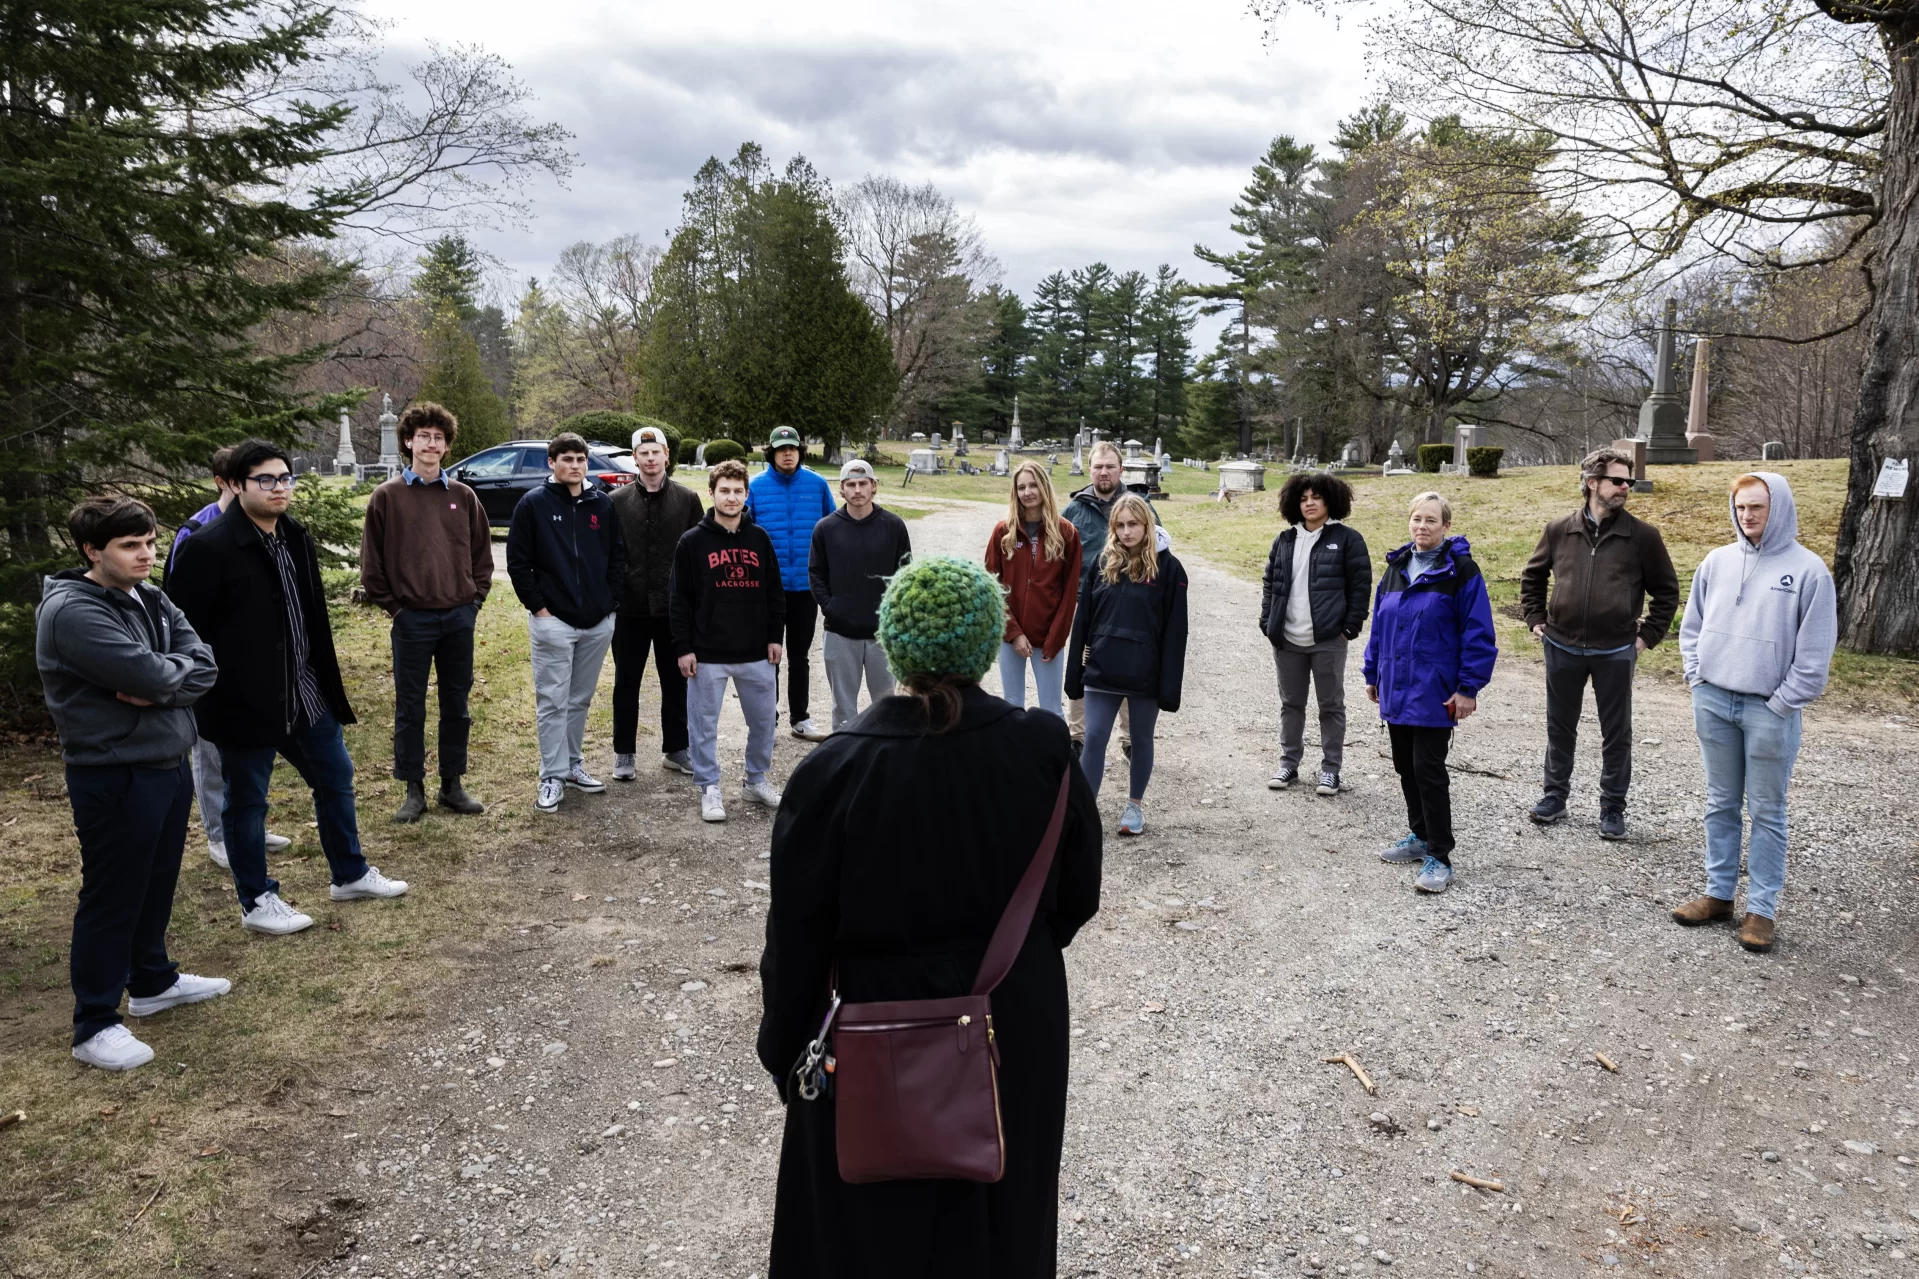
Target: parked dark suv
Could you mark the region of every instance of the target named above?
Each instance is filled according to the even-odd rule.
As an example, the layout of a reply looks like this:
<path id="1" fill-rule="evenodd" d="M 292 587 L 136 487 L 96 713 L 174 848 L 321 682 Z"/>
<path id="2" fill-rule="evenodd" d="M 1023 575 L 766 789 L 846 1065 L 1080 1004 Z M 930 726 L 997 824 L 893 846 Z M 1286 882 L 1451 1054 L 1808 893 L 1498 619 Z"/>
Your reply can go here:
<path id="1" fill-rule="evenodd" d="M 521 497 L 550 477 L 546 441 L 522 441 L 499 445 L 466 458 L 446 468 L 451 477 L 469 485 L 479 497 L 492 525 L 507 526 Z M 609 491 L 634 480 L 637 472 L 628 449 L 596 442 L 589 444 L 588 483 Z"/>

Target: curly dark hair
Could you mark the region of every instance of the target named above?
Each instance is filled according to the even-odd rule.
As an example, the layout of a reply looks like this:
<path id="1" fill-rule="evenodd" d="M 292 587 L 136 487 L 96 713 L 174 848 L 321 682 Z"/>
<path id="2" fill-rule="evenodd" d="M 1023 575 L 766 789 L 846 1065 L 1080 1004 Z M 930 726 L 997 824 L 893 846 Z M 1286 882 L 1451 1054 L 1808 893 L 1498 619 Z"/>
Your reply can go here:
<path id="1" fill-rule="evenodd" d="M 437 402 L 421 400 L 410 404 L 399 417 L 396 427 L 396 432 L 401 452 L 410 465 L 412 460 L 411 441 L 415 431 L 425 427 L 437 428 L 444 435 L 450 452 L 458 434 L 458 420 L 453 413 Z"/>
<path id="2" fill-rule="evenodd" d="M 1346 481 L 1328 472 L 1297 472 L 1286 480 L 1279 493 L 1279 509 L 1284 519 L 1291 525 L 1303 524 L 1301 501 L 1308 492 L 1316 494 L 1326 506 L 1329 520 L 1344 520 L 1350 515 L 1354 493 Z"/>

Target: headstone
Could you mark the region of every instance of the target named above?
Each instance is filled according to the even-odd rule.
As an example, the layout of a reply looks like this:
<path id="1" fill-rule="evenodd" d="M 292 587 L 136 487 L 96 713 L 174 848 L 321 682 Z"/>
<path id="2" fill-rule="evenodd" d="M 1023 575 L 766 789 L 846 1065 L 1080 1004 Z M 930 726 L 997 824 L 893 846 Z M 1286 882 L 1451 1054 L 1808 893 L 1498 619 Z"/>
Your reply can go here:
<path id="1" fill-rule="evenodd" d="M 1691 396 L 1686 436 L 1687 444 L 1694 448 L 1701 462 L 1713 461 L 1716 455 L 1714 440 L 1708 426 L 1708 374 L 1711 339 L 1701 337 L 1695 344 Z"/>
<path id="2" fill-rule="evenodd" d="M 1076 437 L 1073 460 L 1069 472 L 1070 476 L 1081 476 L 1085 474 L 1083 459 L 1084 442 L 1083 433 Z"/>
<path id="3" fill-rule="evenodd" d="M 1137 459 L 1142 445 L 1140 441 L 1133 439 L 1123 442 L 1125 460 Z"/>
<path id="4" fill-rule="evenodd" d="M 1004 447 L 997 451 L 991 473 L 996 476 L 1004 476 L 1009 474 L 1008 452 Z"/>
<path id="5" fill-rule="evenodd" d="M 924 432 L 912 432 L 909 438 L 911 441 L 920 442 L 926 441 L 927 437 Z"/>
<path id="6" fill-rule="evenodd" d="M 704 468 L 707 464 L 705 458 L 705 451 L 707 446 L 705 442 L 702 442 L 697 446 L 694 466 Z"/>
<path id="7" fill-rule="evenodd" d="M 1130 487 L 1136 485 L 1142 486 L 1151 491 L 1157 489 L 1160 469 L 1156 461 L 1140 455 L 1136 449 L 1122 463 L 1122 484 Z"/>
<path id="8" fill-rule="evenodd" d="M 1388 457 L 1385 464 L 1384 474 L 1388 475 L 1408 473 L 1410 469 L 1406 464 L 1405 456 L 1398 440 L 1394 439 L 1390 445 Z"/>
<path id="9" fill-rule="evenodd" d="M 1344 468 L 1350 468 L 1362 465 L 1360 446 L 1356 439 L 1349 439 L 1342 450 L 1339 465 Z"/>
<path id="10" fill-rule="evenodd" d="M 942 438 L 940 432 L 935 432 L 931 434 L 930 444 L 931 448 L 936 451 L 942 448 Z"/>
<path id="11" fill-rule="evenodd" d="M 1264 478 L 1266 467 L 1255 461 L 1244 460 L 1224 463 L 1219 468 L 1222 490 L 1229 493 L 1238 492 L 1256 492 L 1265 490 Z"/>
<path id="12" fill-rule="evenodd" d="M 1019 398 L 1016 393 L 1014 400 L 1013 413 L 1010 425 L 1009 442 L 1010 447 L 1015 451 L 1019 450 L 1023 444 L 1021 424 L 1019 414 Z"/>
<path id="13" fill-rule="evenodd" d="M 1653 390 L 1640 410 L 1638 437 L 1647 442 L 1647 462 L 1654 465 L 1690 465 L 1699 461 L 1698 451 L 1686 443 L 1686 412 L 1680 396 L 1674 388 L 1676 300 L 1667 298 L 1656 348 Z"/>
<path id="14" fill-rule="evenodd" d="M 967 447 L 963 431 L 962 422 L 954 421 L 952 437 L 956 456 L 962 457 L 967 456 Z"/>
<path id="15" fill-rule="evenodd" d="M 397 474 L 403 464 L 397 433 L 397 417 L 393 412 L 391 394 L 383 394 L 383 410 L 379 419 L 380 437 L 380 464 L 388 469 L 389 474 Z"/>
<path id="16" fill-rule="evenodd" d="M 356 474 L 357 460 L 351 438 L 351 419 L 347 409 L 341 408 L 339 416 L 339 442 L 335 457 L 335 473 L 346 474 Z"/>
<path id="17" fill-rule="evenodd" d="M 1455 433 L 1452 468 L 1453 473 L 1466 474 L 1469 470 L 1468 453 L 1471 448 L 1476 447 L 1480 434 L 1480 428 L 1459 422 L 1455 427 Z"/>
<path id="18" fill-rule="evenodd" d="M 1632 457 L 1633 479 L 1632 489 L 1636 492 L 1649 492 L 1653 490 L 1653 485 L 1647 474 L 1647 469 L 1650 447 L 1646 440 L 1636 437 L 1629 437 L 1613 441 L 1613 447 Z"/>
<path id="19" fill-rule="evenodd" d="M 931 448 L 916 448 L 909 452 L 909 466 L 915 473 L 926 474 L 936 473 L 939 466 L 938 456 Z"/>
<path id="20" fill-rule="evenodd" d="M 1786 445 L 1781 441 L 1772 441 L 1762 444 L 1762 460 L 1786 460 Z"/>

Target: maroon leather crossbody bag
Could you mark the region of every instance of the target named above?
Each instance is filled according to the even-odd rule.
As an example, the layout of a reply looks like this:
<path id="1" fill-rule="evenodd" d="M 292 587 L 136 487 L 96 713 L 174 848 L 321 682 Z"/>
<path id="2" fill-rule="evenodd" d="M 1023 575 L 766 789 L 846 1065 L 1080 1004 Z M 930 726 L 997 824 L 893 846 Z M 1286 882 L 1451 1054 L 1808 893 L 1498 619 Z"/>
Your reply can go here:
<path id="1" fill-rule="evenodd" d="M 819 1035 L 809 1046 L 799 1068 L 800 1095 L 809 1099 L 819 1094 L 823 1071 L 831 1074 L 836 1102 L 836 1136 L 840 1176 L 849 1183 L 928 1178 L 997 1182 L 1005 1171 L 1005 1148 L 997 1081 L 999 1051 L 993 1026 L 990 996 L 1012 967 L 1028 933 L 1057 848 L 1069 797 L 1071 771 L 1065 775 L 1043 839 L 992 934 L 970 995 L 951 998 L 842 1005 L 835 990 Z"/>

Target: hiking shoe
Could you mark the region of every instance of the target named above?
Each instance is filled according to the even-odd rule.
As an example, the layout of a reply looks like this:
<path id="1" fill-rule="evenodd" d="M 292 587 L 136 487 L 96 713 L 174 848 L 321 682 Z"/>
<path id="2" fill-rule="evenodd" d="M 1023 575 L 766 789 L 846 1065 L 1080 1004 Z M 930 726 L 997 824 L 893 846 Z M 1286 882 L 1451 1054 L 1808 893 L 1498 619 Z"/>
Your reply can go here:
<path id="1" fill-rule="evenodd" d="M 230 870 L 230 861 L 224 845 L 210 842 L 208 846 L 208 854 L 211 861 L 214 865 L 224 870 Z"/>
<path id="2" fill-rule="evenodd" d="M 391 819 L 394 823 L 405 824 L 417 823 L 423 818 L 427 805 L 423 782 L 419 781 L 407 781 L 406 786 L 406 799 Z"/>
<path id="3" fill-rule="evenodd" d="M 611 780 L 624 782 L 635 780 L 637 776 L 634 753 L 616 753 L 614 766 L 611 771 Z"/>
<path id="4" fill-rule="evenodd" d="M 1773 949 L 1775 920 L 1749 912 L 1745 916 L 1737 935 L 1738 944 L 1748 952 L 1767 953 Z"/>
<path id="5" fill-rule="evenodd" d="M 771 808 L 776 808 L 780 805 L 782 796 L 780 791 L 772 786 L 768 781 L 763 779 L 758 782 L 748 782 L 743 785 L 742 794 L 747 801 Z"/>
<path id="6" fill-rule="evenodd" d="M 1380 861 L 1392 864 L 1409 864 L 1420 861 L 1428 856 L 1429 847 L 1426 841 L 1409 831 L 1394 844 L 1379 854 Z"/>
<path id="7" fill-rule="evenodd" d="M 456 777 L 441 779 L 441 785 L 437 797 L 437 804 L 457 813 L 467 815 L 479 815 L 485 812 L 484 804 L 470 796 L 464 789 L 461 778 Z"/>
<path id="8" fill-rule="evenodd" d="M 1123 836 L 1136 836 L 1143 833 L 1144 825 L 1143 809 L 1139 802 L 1129 800 L 1123 809 L 1118 828 L 1118 833 Z"/>
<path id="9" fill-rule="evenodd" d="M 792 736 L 811 742 L 825 741 L 829 734 L 818 727 L 812 719 L 808 717 L 794 722 L 791 727 Z"/>
<path id="10" fill-rule="evenodd" d="M 315 921 L 309 916 L 296 910 L 271 891 L 257 897 L 253 907 L 242 914 L 242 929 L 273 935 L 288 935 L 311 927 Z"/>
<path id="11" fill-rule="evenodd" d="M 572 787 L 586 793 L 602 793 L 606 788 L 604 783 L 586 771 L 582 765 L 575 764 L 571 770 L 562 780 L 564 785 Z"/>
<path id="12" fill-rule="evenodd" d="M 1425 893 L 1437 894 L 1445 892 L 1454 880 L 1454 872 L 1450 865 L 1428 855 L 1414 881 L 1415 890 Z"/>
<path id="13" fill-rule="evenodd" d="M 202 977 L 179 971 L 173 984 L 161 994 L 150 997 L 130 997 L 128 1003 L 128 1015 L 136 1017 L 150 1016 L 178 1006 L 200 1002 L 225 995 L 231 991 L 231 984 L 227 979 Z"/>
<path id="14" fill-rule="evenodd" d="M 1268 787 L 1273 790 L 1285 790 L 1299 778 L 1299 770 L 1295 765 L 1282 763 L 1269 780 Z"/>
<path id="15" fill-rule="evenodd" d="M 689 750 L 684 749 L 677 751 L 664 753 L 661 761 L 663 769 L 691 776 L 694 771 L 691 763 Z"/>
<path id="16" fill-rule="evenodd" d="M 1624 810 L 1620 808 L 1602 808 L 1599 820 L 1599 834 L 1602 839 L 1611 840 L 1622 840 L 1626 838 L 1626 827 Z"/>
<path id="17" fill-rule="evenodd" d="M 1527 811 L 1529 817 L 1536 825 L 1549 826 L 1565 821 L 1567 817 L 1567 806 L 1563 799 L 1553 796 L 1545 796 Z"/>
<path id="18" fill-rule="evenodd" d="M 291 846 L 292 840 L 286 837 L 269 832 L 264 836 L 265 850 L 270 853 L 281 851 Z"/>
<path id="19" fill-rule="evenodd" d="M 408 889 L 407 881 L 386 878 L 376 867 L 369 865 L 364 875 L 349 883 L 332 885 L 329 891 L 330 899 L 337 902 L 375 898 L 391 898 L 404 895 Z"/>
<path id="20" fill-rule="evenodd" d="M 716 784 L 703 788 L 701 795 L 701 819 L 707 822 L 723 822 L 726 818 L 720 787 Z"/>
<path id="21" fill-rule="evenodd" d="M 140 1041 L 123 1025 L 117 1023 L 98 1032 L 72 1049 L 72 1056 L 83 1063 L 110 1071 L 122 1071 L 134 1069 L 151 1061 L 155 1054 L 151 1047 Z"/>
<path id="22" fill-rule="evenodd" d="M 541 778 L 536 803 L 536 809 L 541 812 L 554 813 L 559 808 L 564 795 L 564 784 L 562 778 Z"/>
<path id="23" fill-rule="evenodd" d="M 1673 921 L 1683 926 L 1692 927 L 1733 918 L 1733 901 L 1702 895 L 1669 912 Z"/>
<path id="24" fill-rule="evenodd" d="M 1340 774 L 1334 770 L 1322 769 L 1319 773 L 1316 794 L 1323 797 L 1337 796 L 1341 789 Z"/>

